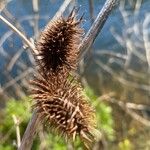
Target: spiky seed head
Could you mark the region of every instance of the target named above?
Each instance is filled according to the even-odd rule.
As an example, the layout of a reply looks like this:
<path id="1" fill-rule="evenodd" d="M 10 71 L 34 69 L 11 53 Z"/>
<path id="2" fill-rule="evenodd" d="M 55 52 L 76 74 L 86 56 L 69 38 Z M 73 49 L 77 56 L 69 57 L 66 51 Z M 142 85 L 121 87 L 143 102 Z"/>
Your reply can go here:
<path id="1" fill-rule="evenodd" d="M 53 81 L 55 81 L 55 84 L 50 81 L 52 79 L 48 77 L 47 78 L 40 76 L 41 77 L 37 77 L 32 81 L 32 85 L 35 87 L 32 89 L 32 95 L 35 100 L 34 108 L 36 108 L 39 114 L 43 118 L 45 118 L 50 125 L 52 127 L 57 130 L 57 131 L 68 139 L 75 139 L 76 135 L 79 135 L 85 144 L 91 143 L 93 141 L 93 137 L 92 130 L 90 129 L 94 129 L 96 124 L 95 121 L 95 117 L 93 109 L 85 98 L 85 97 L 82 92 L 82 89 L 80 85 L 71 81 L 67 81 L 62 78 L 61 83 L 59 83 L 57 78 L 53 77 Z"/>
<path id="2" fill-rule="evenodd" d="M 67 18 L 61 17 L 48 23 L 48 24 L 42 33 L 39 39 L 36 44 L 35 48 L 36 53 L 34 53 L 36 60 L 38 61 L 39 67 L 43 71 L 47 73 L 51 72 L 55 74 L 62 71 L 63 73 L 68 71 L 69 73 L 70 69 L 74 69 L 76 65 L 76 60 L 78 56 L 78 47 L 81 40 L 81 37 L 83 33 L 83 31 L 80 27 L 80 23 L 82 19 L 76 19 L 76 14 L 73 10 L 69 16 Z"/>
<path id="3" fill-rule="evenodd" d="M 39 66 L 37 74 L 33 81 L 31 83 L 33 87 L 32 92 L 33 99 L 35 100 L 35 104 L 33 106 L 38 112 L 40 117 L 44 118 L 50 125 L 52 127 L 68 139 L 75 139 L 76 135 L 79 135 L 87 147 L 94 139 L 93 132 L 95 129 L 95 117 L 94 112 L 92 108 L 86 99 L 82 92 L 81 86 L 73 81 L 68 80 L 68 76 L 76 67 L 76 61 L 78 57 L 79 52 L 78 47 L 83 31 L 80 27 L 80 23 L 82 19 L 77 20 L 75 11 L 73 10 L 67 18 L 61 17 L 56 20 L 51 21 L 45 28 L 36 44 L 34 54 L 38 66 Z"/>

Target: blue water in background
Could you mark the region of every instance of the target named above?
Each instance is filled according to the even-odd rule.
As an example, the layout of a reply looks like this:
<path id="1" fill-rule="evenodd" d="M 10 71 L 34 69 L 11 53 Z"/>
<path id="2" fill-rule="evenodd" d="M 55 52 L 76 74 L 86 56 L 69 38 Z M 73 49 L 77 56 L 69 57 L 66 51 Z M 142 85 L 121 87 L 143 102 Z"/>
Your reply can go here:
<path id="1" fill-rule="evenodd" d="M 124 25 L 123 26 L 123 21 L 119 11 L 117 7 L 113 12 L 108 19 L 106 24 L 104 26 L 101 33 L 99 35 L 95 42 L 94 47 L 94 48 L 107 49 L 112 49 L 117 43 L 115 42 L 113 37 L 109 29 L 113 26 L 118 31 L 116 32 L 121 32 L 122 29 Z M 32 1 L 26 0 L 12 0 L 7 6 L 7 8 L 12 15 L 17 19 L 19 20 L 23 17 L 28 15 L 32 15 L 33 14 Z M 52 0 L 55 2 L 50 2 L 50 0 L 43 0 L 38 2 L 40 2 L 40 12 L 40 16 L 48 16 L 46 17 L 50 19 L 40 21 L 39 23 L 39 27 L 41 28 L 45 26 L 47 22 L 51 19 L 59 8 L 63 1 L 61 0 Z M 90 20 L 89 11 L 89 7 L 88 0 L 78 0 L 77 5 L 80 6 L 80 10 L 79 15 L 85 14 L 84 17 L 85 21 L 83 25 L 83 26 L 86 32 L 87 31 L 91 25 Z M 149 0 L 145 0 L 140 11 L 139 18 L 139 19 L 143 18 L 143 16 L 149 9 L 150 11 L 150 2 Z M 95 0 L 94 5 L 94 15 L 96 16 L 103 5 L 105 1 L 106 0 Z M 25 30 L 26 33 L 28 37 L 31 37 L 33 33 L 28 24 L 27 21 L 21 24 Z M 9 29 L 4 25 L 0 24 L 0 37 Z M 149 8 L 148 6 L 149 4 Z"/>
<path id="2" fill-rule="evenodd" d="M 96 49 L 119 51 L 121 52 L 124 51 L 123 49 L 117 42 L 110 31 L 111 26 L 112 27 L 116 27 L 115 28 L 116 31 L 121 34 L 121 32 L 124 26 L 123 20 L 119 11 L 117 7 L 109 17 L 102 30 L 97 38 L 94 43 L 93 48 Z M 15 20 L 20 20 L 24 17 L 33 15 L 32 1 L 26 0 L 12 0 L 7 6 L 8 11 L 17 19 Z M 40 19 L 39 22 L 39 27 L 41 30 L 54 15 L 59 8 L 63 1 L 64 0 L 40 0 L 39 3 L 40 1 L 39 7 L 40 5 L 39 12 L 40 16 L 44 16 L 47 18 L 45 19 Z M 77 2 L 77 6 L 80 6 L 79 16 L 81 16 L 84 12 L 84 18 L 85 20 L 83 24 L 83 28 L 85 29 L 85 32 L 89 29 L 91 25 L 89 13 L 89 7 L 88 0 L 78 0 Z M 6 40 L 4 44 L 3 43 L 4 50 L 11 54 L 15 53 L 15 51 L 21 47 L 22 47 L 22 42 L 18 36 L 14 34 L 13 34 L 11 42 L 8 41 L 10 40 Z M 150 0 L 145 0 L 141 8 L 138 19 L 142 21 L 144 17 L 145 12 L 150 11 Z M 21 22 L 21 26 L 23 27 L 25 34 L 26 32 L 27 37 L 32 37 L 33 35 L 33 29 L 30 24 L 27 20 Z M 105 1 L 106 0 L 95 0 L 94 3 L 94 15 L 96 16 L 103 5 Z M 4 23 L 0 22 L 0 38 L 9 30 L 10 30 Z M 4 65 L 5 67 L 5 61 L 1 57 L 0 62 L 0 69 L 2 72 Z M 16 76 L 15 68 L 12 74 L 12 75 L 12 76 Z M 0 76 L 0 80 L 3 80 L 2 76 L 1 78 Z M 65 14 L 69 13 L 68 12 L 67 10 Z M 126 7 L 128 8 L 128 4 Z M 25 55 L 22 56 L 26 57 Z"/>

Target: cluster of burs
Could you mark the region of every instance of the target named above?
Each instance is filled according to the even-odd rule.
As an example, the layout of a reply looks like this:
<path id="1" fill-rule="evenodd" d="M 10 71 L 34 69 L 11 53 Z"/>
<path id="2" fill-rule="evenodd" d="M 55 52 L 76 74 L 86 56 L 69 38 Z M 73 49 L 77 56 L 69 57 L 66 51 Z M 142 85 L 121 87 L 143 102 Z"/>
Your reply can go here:
<path id="1" fill-rule="evenodd" d="M 67 140 L 75 140 L 77 135 L 79 136 L 87 148 L 93 143 L 94 137 L 93 131 L 96 130 L 96 123 L 95 114 L 93 109 L 90 104 L 87 100 L 87 97 L 83 94 L 83 90 L 81 86 L 78 82 L 75 75 L 72 73 L 76 71 L 77 65 L 77 61 L 79 54 L 79 45 L 82 39 L 83 30 L 80 25 L 82 18 L 78 19 L 75 10 L 73 10 L 68 17 L 60 17 L 54 20 L 50 21 L 41 34 L 35 45 L 35 50 L 33 54 L 36 62 L 36 73 L 33 80 L 31 82 L 32 87 L 31 92 L 34 102 L 33 108 L 37 111 L 39 116 L 42 120 L 41 122 L 50 126 L 52 130 L 63 136 Z"/>

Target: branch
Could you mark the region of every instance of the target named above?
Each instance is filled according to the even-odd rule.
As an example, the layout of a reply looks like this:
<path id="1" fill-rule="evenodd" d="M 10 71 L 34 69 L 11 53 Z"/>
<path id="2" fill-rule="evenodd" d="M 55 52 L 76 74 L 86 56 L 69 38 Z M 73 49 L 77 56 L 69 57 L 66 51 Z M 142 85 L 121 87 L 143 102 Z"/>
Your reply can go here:
<path id="1" fill-rule="evenodd" d="M 89 0 L 89 7 L 90 15 L 91 23 L 95 22 L 94 21 L 94 1 L 93 0 Z"/>
<path id="2" fill-rule="evenodd" d="M 142 124 L 149 127 L 150 125 L 150 121 L 137 114 L 136 112 L 130 109 L 131 108 L 127 106 L 129 106 L 128 103 L 125 103 L 121 101 L 119 101 L 113 98 L 109 98 L 105 99 L 105 100 L 114 104 L 116 104 L 129 115 L 134 119 L 141 123 Z"/>
<path id="3" fill-rule="evenodd" d="M 62 5 L 61 5 L 59 9 L 56 13 L 52 19 L 53 20 L 58 18 L 61 17 L 62 13 L 63 14 L 67 7 L 71 2 L 72 1 L 74 0 L 65 0 Z"/>
<path id="4" fill-rule="evenodd" d="M 145 18 L 144 22 L 143 23 L 143 35 L 144 45 L 146 53 L 146 57 L 149 69 L 150 72 L 150 47 L 149 36 L 149 32 L 148 31 L 150 22 L 149 17 L 150 17 L 150 13 L 146 15 Z"/>
<path id="5" fill-rule="evenodd" d="M 34 44 L 29 41 L 26 36 L 13 25 L 6 19 L 1 15 L 0 16 L 0 20 L 1 20 L 11 28 L 14 32 L 18 34 L 21 38 L 27 45 L 31 50 L 34 50 Z"/>
<path id="6" fill-rule="evenodd" d="M 1 89 L 0 94 L 2 93 L 8 88 L 13 85 L 20 80 L 26 77 L 29 73 L 33 72 L 33 69 L 31 68 L 29 68 L 26 70 L 21 74 L 15 78 L 11 80 L 6 84 L 2 87 L 1 86 L 2 91 Z"/>
<path id="7" fill-rule="evenodd" d="M 35 133 L 36 135 L 36 130 L 38 127 L 40 121 L 40 117 L 39 119 L 37 112 L 35 110 L 30 121 L 29 122 L 23 137 L 21 143 L 20 148 L 19 146 L 18 150 L 31 150 L 32 144 L 34 139 Z"/>
<path id="8" fill-rule="evenodd" d="M 80 53 L 78 61 L 80 61 L 89 50 L 91 46 L 101 30 L 102 30 L 103 26 L 105 23 L 108 17 L 113 9 L 116 5 L 118 1 L 119 0 L 107 0 L 104 5 L 100 12 L 99 13 L 96 19 L 91 27 L 87 33 L 79 46 Z"/>
<path id="9" fill-rule="evenodd" d="M 121 83 L 129 87 L 132 87 L 138 89 L 144 90 L 149 92 L 150 90 L 150 86 L 147 84 L 141 84 L 128 80 L 124 78 L 123 78 L 116 73 L 108 66 L 98 60 L 94 60 L 95 63 L 99 66 L 105 71 L 108 73 L 115 79 Z"/>
<path id="10" fill-rule="evenodd" d="M 20 122 L 18 118 L 13 114 L 12 116 L 16 129 L 17 143 L 17 148 L 19 148 L 21 142 L 20 137 L 20 130 L 19 126 Z"/>

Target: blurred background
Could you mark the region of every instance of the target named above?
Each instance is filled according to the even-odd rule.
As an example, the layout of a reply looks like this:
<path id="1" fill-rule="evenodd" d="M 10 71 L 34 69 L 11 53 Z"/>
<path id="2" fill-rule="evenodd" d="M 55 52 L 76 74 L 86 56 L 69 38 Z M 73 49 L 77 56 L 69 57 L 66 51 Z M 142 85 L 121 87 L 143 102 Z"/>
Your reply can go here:
<path id="1" fill-rule="evenodd" d="M 102 139 L 95 145 L 93 149 L 104 150 L 102 149 L 117 150 L 150 150 L 150 0 L 120 0 L 120 2 L 110 15 L 103 28 L 90 50 L 78 66 L 78 75 L 87 95 L 96 109 L 96 113 L 98 122 L 98 127 L 102 135 Z M 17 148 L 20 143 L 20 140 L 24 132 L 32 112 L 31 109 L 32 101 L 29 95 L 29 81 L 33 75 L 33 70 L 34 60 L 30 50 L 23 42 L 19 36 L 15 33 L 5 24 L 0 19 L 0 140 L 0 150 L 12 150 Z M 62 4 L 64 0 L 0 0 L 0 13 L 30 39 L 31 38 L 36 41 L 41 31 L 47 23 L 51 20 Z M 78 139 L 74 145 L 70 143 L 65 143 L 61 137 L 55 136 L 41 128 L 33 144 L 33 150 L 39 149 L 44 150 L 50 149 L 55 150 L 73 150 L 82 150 L 82 144 Z M 80 7 L 79 14 L 79 18 L 84 12 L 84 20 L 82 25 L 86 34 L 106 0 L 72 0 L 66 9 L 64 15 L 68 14 L 74 6 Z"/>

